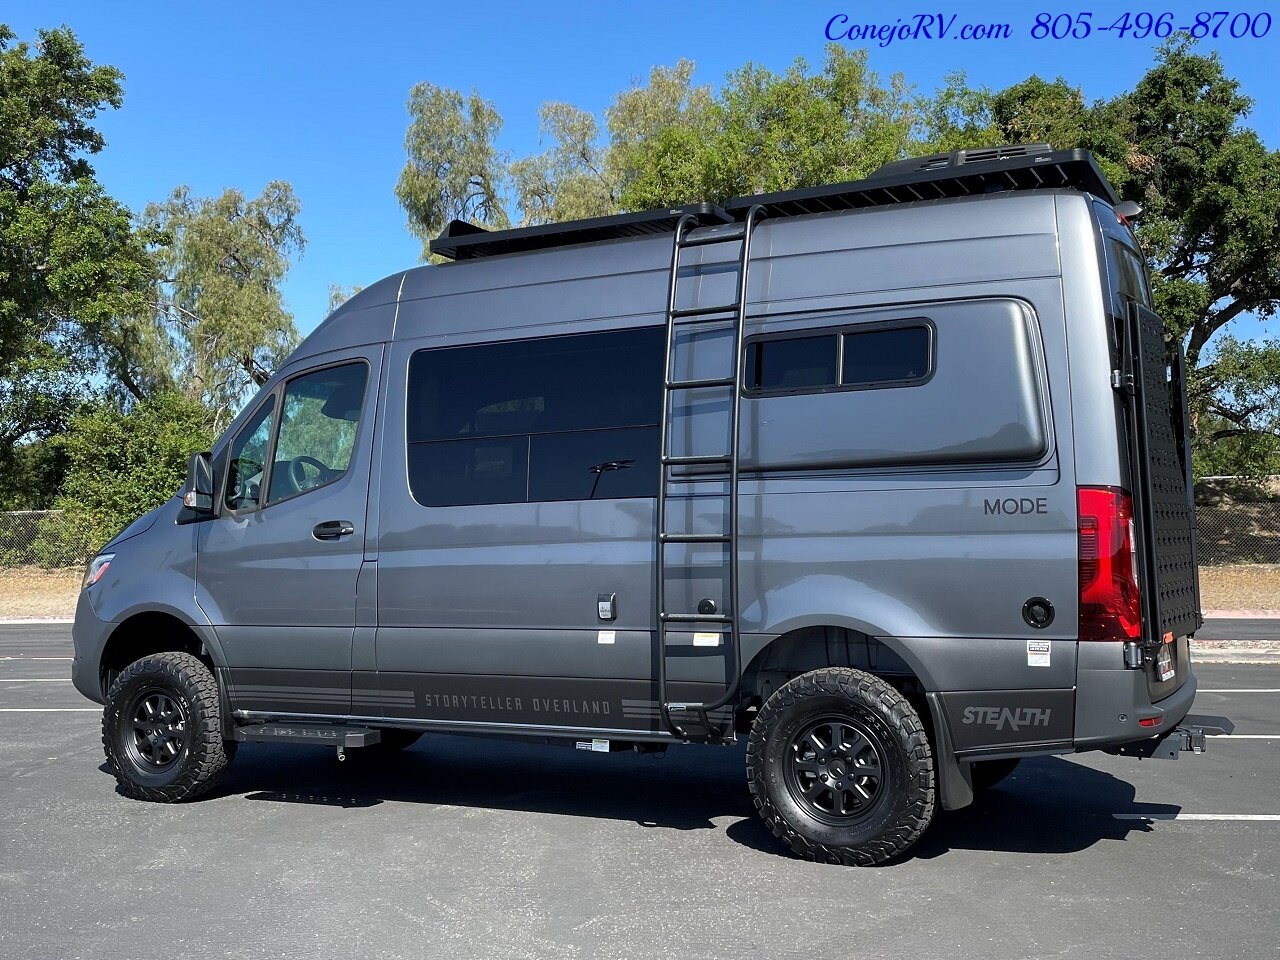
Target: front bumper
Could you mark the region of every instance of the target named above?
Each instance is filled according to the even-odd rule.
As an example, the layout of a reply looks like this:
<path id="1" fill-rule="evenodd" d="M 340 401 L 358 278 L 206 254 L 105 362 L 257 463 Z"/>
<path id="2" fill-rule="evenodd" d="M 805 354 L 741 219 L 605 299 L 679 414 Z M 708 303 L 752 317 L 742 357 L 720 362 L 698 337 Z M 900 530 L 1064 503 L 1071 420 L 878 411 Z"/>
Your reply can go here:
<path id="1" fill-rule="evenodd" d="M 74 650 L 71 672 L 72 683 L 82 695 L 97 703 L 105 703 L 101 677 L 101 655 L 114 624 L 103 621 L 96 615 L 89 598 L 89 590 L 82 590 L 79 597 L 72 633 Z"/>

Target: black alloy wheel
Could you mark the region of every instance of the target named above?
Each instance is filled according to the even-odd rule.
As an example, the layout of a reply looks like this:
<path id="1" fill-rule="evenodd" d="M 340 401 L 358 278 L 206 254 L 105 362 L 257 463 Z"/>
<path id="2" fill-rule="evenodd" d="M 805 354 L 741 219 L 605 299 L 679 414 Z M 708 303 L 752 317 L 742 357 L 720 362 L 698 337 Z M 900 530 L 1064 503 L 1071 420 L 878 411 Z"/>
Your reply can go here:
<path id="1" fill-rule="evenodd" d="M 171 766 L 183 756 L 189 745 L 189 728 L 186 710 L 181 700 L 173 696 L 166 690 L 158 688 L 147 688 L 136 694 L 125 712 L 132 718 L 132 738 L 126 741 L 126 749 L 134 762 L 145 768 L 162 771 Z"/>
<path id="2" fill-rule="evenodd" d="M 794 800 L 817 819 L 835 826 L 850 825 L 869 815 L 881 797 L 885 763 L 883 750 L 875 740 L 875 735 L 848 717 L 834 715 L 820 717 L 804 726 L 791 738 L 785 768 L 785 783 Z"/>

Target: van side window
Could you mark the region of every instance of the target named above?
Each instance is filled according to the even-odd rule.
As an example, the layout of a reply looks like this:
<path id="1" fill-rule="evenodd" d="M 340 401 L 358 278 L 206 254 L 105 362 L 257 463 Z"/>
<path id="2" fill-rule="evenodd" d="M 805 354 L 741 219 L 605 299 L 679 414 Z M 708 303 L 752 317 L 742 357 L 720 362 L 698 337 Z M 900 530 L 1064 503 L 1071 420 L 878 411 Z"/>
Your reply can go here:
<path id="1" fill-rule="evenodd" d="M 841 384 L 866 386 L 920 380 L 930 373 L 931 337 L 929 328 L 924 326 L 902 327 L 844 334 L 843 359 L 841 367 Z"/>
<path id="2" fill-rule="evenodd" d="M 409 483 L 415 500 L 426 506 L 646 497 L 656 496 L 664 330 L 657 327 L 532 340 L 419 350 L 409 364 L 407 424 Z"/>
<path id="3" fill-rule="evenodd" d="M 241 429 L 232 444 L 229 470 L 224 497 L 225 507 L 238 512 L 259 507 L 264 470 L 267 459 L 276 397 L 272 395 Z"/>
<path id="4" fill-rule="evenodd" d="M 909 385 L 922 382 L 932 373 L 932 329 L 924 322 L 917 320 L 909 324 L 900 322 L 864 329 L 856 327 L 835 331 L 806 331 L 786 336 L 758 338 L 747 343 L 745 387 L 748 392 L 770 393 L 811 392 L 843 388 L 850 389 Z"/>
<path id="5" fill-rule="evenodd" d="M 746 365 L 748 390 L 785 391 L 836 385 L 838 346 L 837 336 L 833 333 L 819 336 L 801 336 L 755 341 L 748 345 Z"/>
<path id="6" fill-rule="evenodd" d="M 352 456 L 363 403 L 368 370 L 363 361 L 323 369 L 291 379 L 285 387 L 269 485 L 268 504 L 335 482 L 345 474 Z"/>

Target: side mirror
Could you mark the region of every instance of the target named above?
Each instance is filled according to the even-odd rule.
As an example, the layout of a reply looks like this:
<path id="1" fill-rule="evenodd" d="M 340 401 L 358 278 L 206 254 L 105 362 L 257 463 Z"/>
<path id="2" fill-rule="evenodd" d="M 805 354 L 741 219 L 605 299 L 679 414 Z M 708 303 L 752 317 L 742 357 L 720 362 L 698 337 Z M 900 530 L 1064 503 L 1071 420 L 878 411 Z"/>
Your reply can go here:
<path id="1" fill-rule="evenodd" d="M 184 507 L 201 516 L 208 516 L 213 514 L 213 472 L 211 462 L 211 454 L 208 452 L 194 453 L 189 460 L 187 476 L 183 489 L 182 499 Z"/>

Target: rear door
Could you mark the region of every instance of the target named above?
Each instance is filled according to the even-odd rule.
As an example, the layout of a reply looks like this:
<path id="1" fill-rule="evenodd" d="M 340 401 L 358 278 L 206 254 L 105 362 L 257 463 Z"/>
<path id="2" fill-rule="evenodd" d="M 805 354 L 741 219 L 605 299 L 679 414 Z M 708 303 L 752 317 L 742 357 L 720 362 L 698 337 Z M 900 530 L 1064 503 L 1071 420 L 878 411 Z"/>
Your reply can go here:
<path id="1" fill-rule="evenodd" d="M 1177 689 L 1188 675 L 1187 637 L 1202 625 L 1199 597 L 1187 408 L 1185 366 L 1180 343 L 1166 344 L 1162 319 L 1142 303 L 1127 303 L 1122 352 L 1123 387 L 1127 398 L 1126 406 L 1143 607 L 1144 642 L 1155 655 L 1148 669 L 1152 698 L 1156 701 Z"/>

